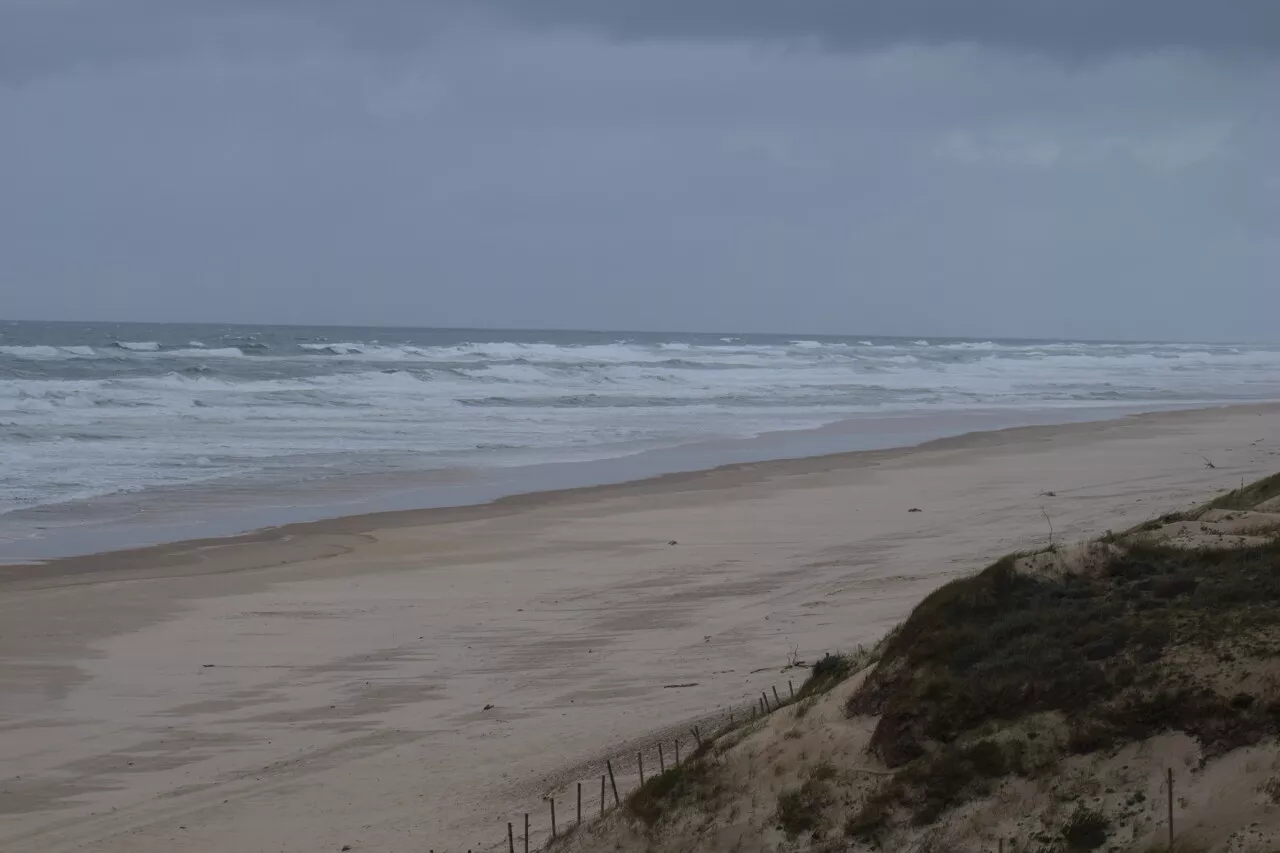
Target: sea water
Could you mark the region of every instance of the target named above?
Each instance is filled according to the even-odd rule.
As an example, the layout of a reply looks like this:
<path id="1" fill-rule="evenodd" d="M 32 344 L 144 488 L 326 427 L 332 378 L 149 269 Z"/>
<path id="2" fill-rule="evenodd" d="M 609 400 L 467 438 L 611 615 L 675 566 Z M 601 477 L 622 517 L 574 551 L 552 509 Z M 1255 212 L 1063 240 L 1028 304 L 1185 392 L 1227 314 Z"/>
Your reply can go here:
<path id="1" fill-rule="evenodd" d="M 1017 424 L 1019 414 L 1038 412 L 1041 420 L 1075 420 L 1091 410 L 1128 411 L 1280 398 L 1280 347 L 1263 345 L 760 335 L 75 323 L 0 322 L 0 542 L 92 516 L 95 507 L 128 505 L 130 514 L 160 510 L 178 495 L 234 494 L 237 505 L 342 487 L 386 478 L 446 482 L 467 472 L 615 459 L 659 450 L 888 418 L 945 418 L 960 424 L 970 412 Z"/>

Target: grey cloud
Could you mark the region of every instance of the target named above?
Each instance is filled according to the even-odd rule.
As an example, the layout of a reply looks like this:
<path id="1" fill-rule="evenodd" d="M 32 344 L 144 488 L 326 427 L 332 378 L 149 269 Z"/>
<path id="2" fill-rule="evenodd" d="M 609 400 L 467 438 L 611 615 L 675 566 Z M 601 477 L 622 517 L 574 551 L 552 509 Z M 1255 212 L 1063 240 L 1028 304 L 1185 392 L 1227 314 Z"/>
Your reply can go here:
<path id="1" fill-rule="evenodd" d="M 444 31 L 479 20 L 529 27 L 578 28 L 625 39 L 810 43 L 834 49 L 878 48 L 896 44 L 971 44 L 1074 59 L 1178 49 L 1230 56 L 1273 55 L 1280 51 L 1280 3 L 1256 0 L 1223 3 L 1212 0 L 815 0 L 381 0 L 369 3 L 341 0 L 0 0 L 0 79 L 19 80 L 79 66 L 153 58 L 174 53 L 205 50 L 241 52 L 278 51 L 288 44 L 323 43 L 374 52 L 412 52 L 431 44 Z"/>
<path id="2" fill-rule="evenodd" d="M 740 44 L 627 43 L 568 34 L 470 33 L 403 61 L 351 51 L 268 54 L 266 18 L 255 20 L 264 41 L 235 47 L 254 58 L 188 57 L 179 62 L 122 64 L 105 73 L 67 75 L 0 89 L 0 113 L 15 118 L 0 137 L 0 308 L 10 316 L 735 330 L 856 331 L 869 333 L 1221 338 L 1272 337 L 1277 262 L 1274 151 L 1280 128 L 1268 105 L 1277 77 L 1184 57 L 1148 57 L 1073 68 L 982 51 L 905 48 L 871 54 L 775 53 Z M 1216 298 L 1195 299 L 1209 282 Z"/>
<path id="3" fill-rule="evenodd" d="M 1213 0 L 924 0 L 613 0 L 489 0 L 490 4 L 514 16 L 537 23 L 595 27 L 621 37 L 760 40 L 809 39 L 834 47 L 878 47 L 898 43 L 944 44 L 965 43 L 1073 57 L 1185 48 L 1210 52 L 1274 52 L 1280 49 L 1280 4 L 1269 2 L 1217 2 Z"/>
<path id="4" fill-rule="evenodd" d="M 368 4 L 338 0 L 104 0 L 0 0 L 0 81 L 24 81 L 51 73 L 192 54 L 236 57 L 273 56 L 319 48 L 383 52 L 406 52 L 428 47 L 439 34 L 458 22 L 483 17 L 483 10 L 458 0 L 382 0 Z"/>

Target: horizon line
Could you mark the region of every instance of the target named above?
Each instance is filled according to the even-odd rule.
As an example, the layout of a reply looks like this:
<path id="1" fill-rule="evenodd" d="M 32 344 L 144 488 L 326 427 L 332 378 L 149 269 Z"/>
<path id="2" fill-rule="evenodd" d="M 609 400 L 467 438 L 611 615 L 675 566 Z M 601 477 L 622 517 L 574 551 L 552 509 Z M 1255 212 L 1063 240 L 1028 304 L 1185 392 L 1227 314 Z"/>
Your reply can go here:
<path id="1" fill-rule="evenodd" d="M 223 326 L 249 328 L 274 327 L 324 329 L 369 329 L 417 331 L 608 334 L 625 335 L 685 335 L 791 337 L 798 340 L 806 336 L 811 338 L 922 339 L 970 342 L 993 341 L 1060 342 L 1090 344 L 1194 344 L 1217 345 L 1280 345 L 1280 341 L 1130 338 L 1051 337 L 1031 336 L 930 334 L 926 333 L 896 334 L 882 334 L 835 332 L 782 332 L 669 329 L 663 330 L 549 327 L 388 325 L 368 324 L 222 321 L 218 320 L 184 321 L 61 319 L 16 319 L 0 318 L 0 324 L 18 324 L 23 323 L 69 325 L 80 324 L 150 326 Z"/>

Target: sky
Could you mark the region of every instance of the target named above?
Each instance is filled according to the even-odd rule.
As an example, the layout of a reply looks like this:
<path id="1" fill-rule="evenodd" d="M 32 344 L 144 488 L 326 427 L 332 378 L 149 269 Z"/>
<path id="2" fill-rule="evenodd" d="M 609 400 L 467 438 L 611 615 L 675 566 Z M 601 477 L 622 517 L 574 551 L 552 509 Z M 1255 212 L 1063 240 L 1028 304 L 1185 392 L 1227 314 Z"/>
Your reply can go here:
<path id="1" fill-rule="evenodd" d="M 1264 0 L 403 0 L 0 0 L 0 317 L 7 318 L 1214 340 L 1280 340 L 1280 3 Z"/>

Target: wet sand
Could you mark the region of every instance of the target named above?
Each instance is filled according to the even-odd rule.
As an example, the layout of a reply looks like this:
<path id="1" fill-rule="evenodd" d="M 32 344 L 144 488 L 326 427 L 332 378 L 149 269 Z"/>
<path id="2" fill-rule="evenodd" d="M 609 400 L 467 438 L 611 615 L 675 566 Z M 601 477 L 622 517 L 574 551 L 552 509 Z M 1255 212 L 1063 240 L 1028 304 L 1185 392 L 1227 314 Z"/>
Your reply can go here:
<path id="1" fill-rule="evenodd" d="M 387 513 L 296 525 L 230 539 L 212 539 L 0 569 L 0 849 L 7 851 L 259 851 L 485 849 L 505 843 L 505 821 L 546 808 L 539 798 L 558 785 L 597 779 L 595 760 L 657 730 L 708 714 L 801 674 L 780 672 L 793 652 L 804 658 L 878 638 L 932 588 L 1009 550 L 1047 544 L 1050 524 L 1059 541 L 1121 528 L 1280 469 L 1280 406 L 1252 406 L 1138 416 L 1109 422 L 979 433 L 907 449 L 740 465 L 625 484 L 522 496 L 479 507 Z"/>
<path id="2" fill-rule="evenodd" d="M 842 420 L 822 427 L 765 433 L 751 438 L 707 440 L 588 460 L 425 470 L 408 469 L 361 475 L 341 475 L 319 480 L 249 484 L 230 481 L 158 488 L 30 508 L 0 516 L 0 565 L 34 562 L 113 551 L 134 550 L 158 544 L 234 536 L 280 526 L 410 510 L 481 505 L 509 497 L 647 480 L 663 475 L 704 471 L 725 466 L 907 447 L 938 439 L 1016 427 L 1102 421 L 1155 409 L 1091 405 L 1080 409 L 987 410 L 899 413 Z M 1185 405 L 1161 407 L 1161 411 L 1193 408 Z"/>

